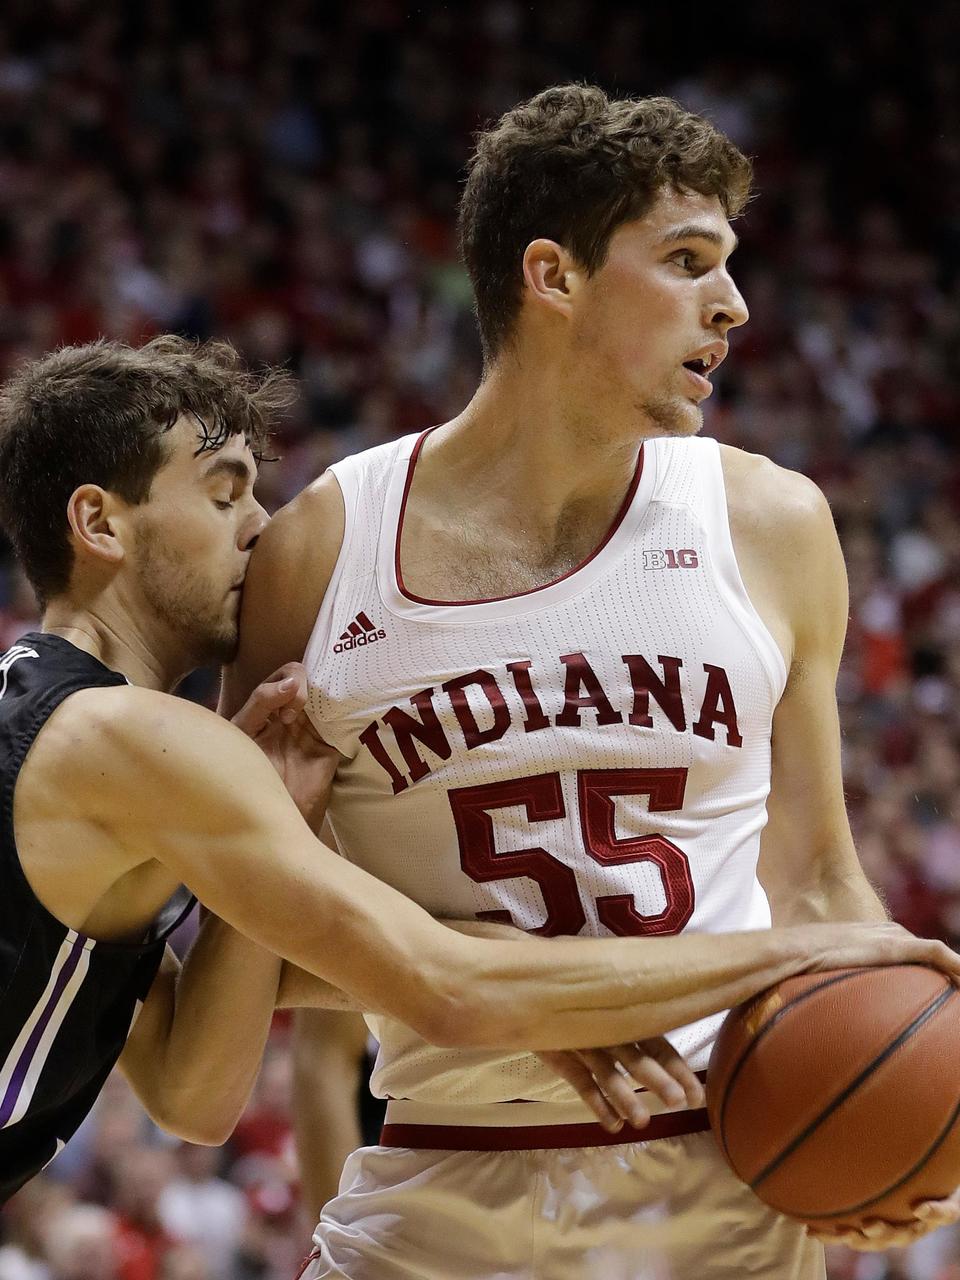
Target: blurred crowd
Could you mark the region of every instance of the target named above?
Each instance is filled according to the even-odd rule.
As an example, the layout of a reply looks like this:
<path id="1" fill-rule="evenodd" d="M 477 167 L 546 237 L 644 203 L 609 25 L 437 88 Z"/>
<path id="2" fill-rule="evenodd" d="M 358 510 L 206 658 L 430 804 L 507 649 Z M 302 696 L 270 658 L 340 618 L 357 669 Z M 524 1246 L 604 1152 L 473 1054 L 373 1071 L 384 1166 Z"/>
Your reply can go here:
<path id="1" fill-rule="evenodd" d="M 316 5 L 309 0 L 154 0 L 143 6 L 112 0 L 6 0 L 0 20 L 0 375 L 55 346 L 109 335 L 136 342 L 158 331 L 231 338 L 254 364 L 283 363 L 296 371 L 303 392 L 260 479 L 260 499 L 275 508 L 340 456 L 450 417 L 467 401 L 481 371 L 467 280 L 456 259 L 453 224 L 459 182 L 476 126 L 548 84 L 583 78 L 620 93 L 669 93 L 715 121 L 755 158 L 759 194 L 737 228 L 743 243 L 732 265 L 752 312 L 707 404 L 706 432 L 811 474 L 830 496 L 851 573 L 851 628 L 840 684 L 848 797 L 862 859 L 898 918 L 918 933 L 960 940 L 960 106 L 960 9 L 951 3 L 809 6 L 798 23 L 794 6 L 750 0 L 702 23 L 665 7 L 564 0 L 537 7 L 507 0 L 409 7 L 391 0 Z M 59 1162 L 4 1214 L 0 1280 L 216 1280 L 291 1277 L 308 1236 L 296 1224 L 296 1165 L 289 1125 L 289 1051 L 280 1029 L 248 1116 L 224 1153 L 169 1144 L 149 1126 L 118 1080 Z M 946 1234 L 902 1258 L 835 1256 L 832 1274 L 843 1280 L 958 1280 L 960 1251 Z M 7 548 L 0 546 L 0 650 L 36 621 L 36 605 Z"/>
<path id="2" fill-rule="evenodd" d="M 254 1097 L 226 1150 L 177 1142 L 152 1126 L 121 1076 L 114 1072 L 94 1111 L 51 1169 L 17 1194 L 3 1212 L 3 1242 L 0 1246 L 1 1280 L 295 1280 L 313 1226 L 298 1212 L 296 1160 L 290 1122 L 291 1066 L 282 1035 L 268 1051 Z"/>

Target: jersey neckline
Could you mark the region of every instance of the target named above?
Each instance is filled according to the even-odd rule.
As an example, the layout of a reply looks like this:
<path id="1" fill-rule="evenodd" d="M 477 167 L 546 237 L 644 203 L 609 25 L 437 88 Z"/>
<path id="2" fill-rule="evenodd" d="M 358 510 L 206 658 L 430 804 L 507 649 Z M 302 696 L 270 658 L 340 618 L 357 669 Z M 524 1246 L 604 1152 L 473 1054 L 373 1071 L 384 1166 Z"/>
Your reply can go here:
<path id="1" fill-rule="evenodd" d="M 542 585 L 502 596 L 467 600 L 440 600 L 419 596 L 407 589 L 403 581 L 400 552 L 404 516 L 417 462 L 427 436 L 437 427 L 431 427 L 414 437 L 408 437 L 398 451 L 388 485 L 378 558 L 378 576 L 382 598 L 391 612 L 433 621 L 478 621 L 535 611 L 574 596 L 591 584 L 623 553 L 645 512 L 653 492 L 656 475 L 656 451 L 651 440 L 642 442 L 633 476 L 625 496 L 604 536 L 584 560 L 561 576 Z"/>

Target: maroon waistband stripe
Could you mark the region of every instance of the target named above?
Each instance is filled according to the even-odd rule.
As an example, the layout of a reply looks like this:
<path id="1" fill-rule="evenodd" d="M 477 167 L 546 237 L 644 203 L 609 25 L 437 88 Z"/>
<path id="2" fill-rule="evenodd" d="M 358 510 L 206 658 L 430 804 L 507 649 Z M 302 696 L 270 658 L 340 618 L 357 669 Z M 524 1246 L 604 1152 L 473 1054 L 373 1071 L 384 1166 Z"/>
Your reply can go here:
<path id="1" fill-rule="evenodd" d="M 294 1280 L 301 1280 L 308 1267 L 316 1260 L 320 1257 L 321 1249 L 314 1249 L 305 1257 Z"/>
<path id="2" fill-rule="evenodd" d="M 582 1123 L 559 1125 L 501 1126 L 460 1126 L 386 1123 L 383 1127 L 380 1140 L 381 1146 L 439 1150 L 491 1151 L 533 1150 L 622 1145 L 706 1131 L 710 1128 L 706 1107 L 655 1115 L 642 1130 L 629 1125 L 612 1134 L 597 1123 Z"/>

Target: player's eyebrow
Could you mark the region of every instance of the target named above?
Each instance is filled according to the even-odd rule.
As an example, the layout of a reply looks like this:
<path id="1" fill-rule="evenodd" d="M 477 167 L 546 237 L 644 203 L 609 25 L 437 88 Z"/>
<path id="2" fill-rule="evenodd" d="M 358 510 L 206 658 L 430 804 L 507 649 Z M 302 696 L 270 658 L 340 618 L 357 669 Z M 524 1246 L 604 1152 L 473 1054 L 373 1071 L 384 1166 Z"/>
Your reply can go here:
<path id="1" fill-rule="evenodd" d="M 695 223 L 687 223 L 669 229 L 660 237 L 659 244 L 665 244 L 677 241 L 698 238 L 722 248 L 725 242 L 725 237 L 714 228 Z M 739 243 L 738 237 L 733 233 L 733 241 L 730 252 L 734 251 Z"/>
<path id="2" fill-rule="evenodd" d="M 256 471 L 251 469 L 246 462 L 239 458 L 225 457 L 218 457 L 206 469 L 204 473 L 204 480 L 224 473 L 249 484 L 252 487 L 256 479 Z"/>

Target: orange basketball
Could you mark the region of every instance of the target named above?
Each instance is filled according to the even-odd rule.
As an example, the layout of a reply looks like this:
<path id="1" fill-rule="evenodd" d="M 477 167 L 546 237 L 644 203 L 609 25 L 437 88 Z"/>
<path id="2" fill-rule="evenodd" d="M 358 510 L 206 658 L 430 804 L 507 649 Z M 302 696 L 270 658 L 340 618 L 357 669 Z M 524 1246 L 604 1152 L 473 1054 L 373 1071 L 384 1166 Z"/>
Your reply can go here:
<path id="1" fill-rule="evenodd" d="M 731 1011 L 721 1029 L 711 1057 L 706 1088 L 712 1127 L 731 1169 L 774 1209 L 812 1225 L 857 1225 L 865 1219 L 908 1222 L 914 1202 L 949 1196 L 960 1184 L 960 992 L 944 974 L 920 965 L 810 973 L 786 981 Z"/>

